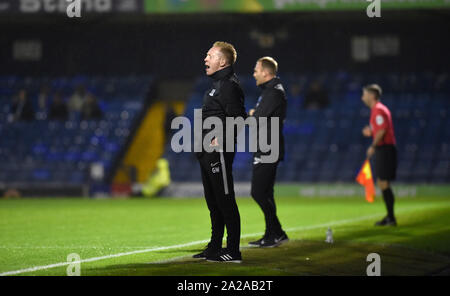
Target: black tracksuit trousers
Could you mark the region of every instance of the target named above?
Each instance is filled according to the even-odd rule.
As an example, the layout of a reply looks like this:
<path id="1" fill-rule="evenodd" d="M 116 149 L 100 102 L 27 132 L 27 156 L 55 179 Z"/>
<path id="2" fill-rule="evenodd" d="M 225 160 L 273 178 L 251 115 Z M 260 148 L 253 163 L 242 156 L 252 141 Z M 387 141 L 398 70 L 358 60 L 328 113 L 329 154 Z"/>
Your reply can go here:
<path id="1" fill-rule="evenodd" d="M 239 252 L 240 236 L 240 216 L 235 197 L 234 186 L 232 172 L 232 166 L 235 153 L 225 152 L 204 152 L 199 159 L 206 203 L 210 212 L 212 230 L 210 246 L 214 248 L 221 248 L 225 225 L 227 230 L 227 249 L 231 252 Z"/>
<path id="2" fill-rule="evenodd" d="M 279 236 L 283 234 L 282 227 L 276 214 L 276 207 L 274 199 L 274 186 L 278 162 L 273 163 L 259 163 L 253 165 L 253 170 L 251 188 L 251 195 L 261 208 L 264 214 L 266 227 L 265 236 Z"/>

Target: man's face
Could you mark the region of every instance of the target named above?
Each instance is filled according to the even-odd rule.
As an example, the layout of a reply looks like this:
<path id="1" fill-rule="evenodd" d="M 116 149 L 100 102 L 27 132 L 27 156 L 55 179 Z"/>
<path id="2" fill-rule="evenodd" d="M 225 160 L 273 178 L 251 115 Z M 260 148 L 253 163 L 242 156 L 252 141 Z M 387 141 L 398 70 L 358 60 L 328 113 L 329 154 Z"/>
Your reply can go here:
<path id="1" fill-rule="evenodd" d="M 261 62 L 258 61 L 254 69 L 254 73 L 253 75 L 256 81 L 256 84 L 257 86 L 264 83 L 266 79 L 267 74 L 263 67 L 262 68 Z"/>
<path id="2" fill-rule="evenodd" d="M 224 57 L 220 50 L 220 48 L 216 47 L 212 47 L 207 53 L 205 59 L 204 58 L 205 66 L 205 70 L 207 75 L 209 76 L 213 74 L 224 67 L 225 66 Z"/>
<path id="3" fill-rule="evenodd" d="M 370 107 L 370 104 L 374 97 L 375 96 L 371 93 L 365 90 L 363 90 L 363 93 L 361 99 L 366 106 Z"/>

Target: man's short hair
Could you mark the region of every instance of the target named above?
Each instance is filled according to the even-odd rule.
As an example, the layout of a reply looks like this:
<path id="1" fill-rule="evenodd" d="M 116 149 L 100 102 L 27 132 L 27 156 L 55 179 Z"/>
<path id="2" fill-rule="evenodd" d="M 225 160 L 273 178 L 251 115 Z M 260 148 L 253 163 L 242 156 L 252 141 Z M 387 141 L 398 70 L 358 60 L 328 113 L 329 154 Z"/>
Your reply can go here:
<path id="1" fill-rule="evenodd" d="M 376 99 L 380 99 L 380 98 L 382 95 L 382 91 L 381 87 L 377 84 L 370 84 L 363 87 L 363 90 L 367 91 L 374 94 L 376 98 Z"/>
<path id="2" fill-rule="evenodd" d="M 218 41 L 213 44 L 213 47 L 217 47 L 220 48 L 221 53 L 224 55 L 227 61 L 230 65 L 232 65 L 236 62 L 237 58 L 237 53 L 233 45 L 229 43 L 221 41 Z"/>
<path id="3" fill-rule="evenodd" d="M 263 68 L 268 70 L 271 74 L 276 75 L 278 70 L 278 64 L 274 58 L 267 56 L 259 59 L 258 60 Z"/>

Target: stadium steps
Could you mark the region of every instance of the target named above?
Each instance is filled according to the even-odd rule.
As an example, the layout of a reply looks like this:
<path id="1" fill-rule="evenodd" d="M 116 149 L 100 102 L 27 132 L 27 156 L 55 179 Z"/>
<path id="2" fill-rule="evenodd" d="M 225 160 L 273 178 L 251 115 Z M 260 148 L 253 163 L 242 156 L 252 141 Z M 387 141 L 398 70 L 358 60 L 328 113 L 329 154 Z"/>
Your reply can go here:
<path id="1" fill-rule="evenodd" d="M 164 126 L 166 115 L 166 110 L 164 104 L 161 102 L 156 102 L 149 108 L 138 129 L 125 156 L 121 167 L 134 167 L 136 170 L 136 181 L 140 183 L 144 183 L 155 167 L 157 161 L 163 153 L 163 150 L 165 141 Z M 123 170 L 118 169 L 116 172 L 113 183 L 118 184 L 131 183 L 130 176 Z"/>

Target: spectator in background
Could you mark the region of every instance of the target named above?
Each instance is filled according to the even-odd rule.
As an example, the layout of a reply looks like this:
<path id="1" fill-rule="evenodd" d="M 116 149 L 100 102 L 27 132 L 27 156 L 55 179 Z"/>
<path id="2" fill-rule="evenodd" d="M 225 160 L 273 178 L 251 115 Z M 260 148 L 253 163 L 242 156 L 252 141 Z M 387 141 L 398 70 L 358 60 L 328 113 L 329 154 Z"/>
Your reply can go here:
<path id="1" fill-rule="evenodd" d="M 101 119 L 103 115 L 97 100 L 92 94 L 87 94 L 86 99 L 83 104 L 81 110 L 81 117 L 83 120 L 100 119 Z"/>
<path id="2" fill-rule="evenodd" d="M 296 109 L 299 109 L 302 105 L 302 103 L 303 99 L 301 94 L 302 90 L 300 84 L 296 83 L 292 83 L 289 88 L 289 98 L 291 102 L 291 106 Z"/>
<path id="3" fill-rule="evenodd" d="M 60 120 L 64 121 L 68 119 L 68 108 L 61 95 L 59 92 L 56 92 L 53 97 L 53 100 L 49 110 L 49 114 L 48 118 L 51 120 Z"/>
<path id="4" fill-rule="evenodd" d="M 164 127 L 166 143 L 170 142 L 170 140 L 175 130 L 171 128 L 171 126 L 172 120 L 176 118 L 177 116 L 173 106 L 168 102 L 166 102 L 165 107 L 165 116 Z"/>
<path id="5" fill-rule="evenodd" d="M 48 85 L 43 85 L 40 90 L 39 94 L 38 95 L 38 108 L 37 112 L 45 114 L 47 114 L 48 108 L 49 103 L 50 89 Z"/>
<path id="6" fill-rule="evenodd" d="M 28 121 L 30 121 L 34 119 L 34 110 L 32 104 L 28 99 L 26 90 L 25 89 L 21 89 L 18 93 L 13 99 L 13 100 L 10 111 L 9 121 L 11 122 L 23 120 Z"/>
<path id="7" fill-rule="evenodd" d="M 322 109 L 327 107 L 329 103 L 329 100 L 327 92 L 323 89 L 320 83 L 316 81 L 314 81 L 311 85 L 305 96 L 305 99 L 303 103 L 303 107 L 304 109 L 313 110 Z"/>
<path id="8" fill-rule="evenodd" d="M 76 89 L 74 93 L 70 98 L 68 102 L 68 107 L 70 112 L 80 112 L 86 99 L 88 95 L 88 93 L 85 88 L 84 85 L 79 85 Z"/>

